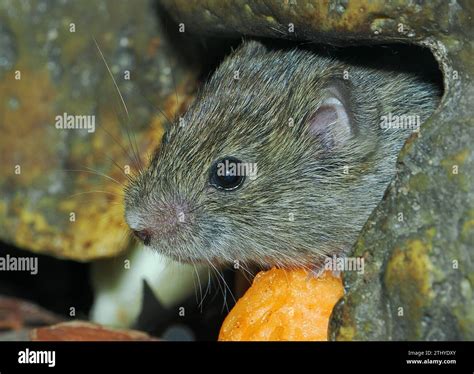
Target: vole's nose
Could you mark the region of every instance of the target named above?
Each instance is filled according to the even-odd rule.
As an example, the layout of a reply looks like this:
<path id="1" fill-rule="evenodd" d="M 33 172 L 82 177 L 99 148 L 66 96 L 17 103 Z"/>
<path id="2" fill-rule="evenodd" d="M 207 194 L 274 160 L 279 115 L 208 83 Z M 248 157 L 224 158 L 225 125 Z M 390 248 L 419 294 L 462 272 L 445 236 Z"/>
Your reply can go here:
<path id="1" fill-rule="evenodd" d="M 141 241 L 142 241 L 144 245 L 148 246 L 150 243 L 151 238 L 151 234 L 149 230 L 145 229 L 143 230 L 134 230 L 133 232 L 136 237 Z"/>

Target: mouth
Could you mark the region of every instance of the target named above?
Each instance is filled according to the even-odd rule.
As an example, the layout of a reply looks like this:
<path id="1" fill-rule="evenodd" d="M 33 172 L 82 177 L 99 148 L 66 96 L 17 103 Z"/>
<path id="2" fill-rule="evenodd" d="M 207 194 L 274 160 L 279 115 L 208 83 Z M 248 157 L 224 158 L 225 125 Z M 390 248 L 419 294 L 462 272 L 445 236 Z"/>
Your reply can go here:
<path id="1" fill-rule="evenodd" d="M 175 248 L 172 252 L 163 250 L 159 248 L 153 248 L 153 250 L 159 253 L 176 262 L 184 264 L 198 265 L 200 264 L 205 265 L 209 265 L 209 262 L 214 263 L 211 259 L 199 258 L 186 253 L 183 253 L 184 251 Z"/>
<path id="2" fill-rule="evenodd" d="M 132 228 L 132 231 L 135 237 L 146 246 L 149 246 L 151 241 L 151 233 L 150 231 L 146 229 L 142 230 L 133 230 Z"/>

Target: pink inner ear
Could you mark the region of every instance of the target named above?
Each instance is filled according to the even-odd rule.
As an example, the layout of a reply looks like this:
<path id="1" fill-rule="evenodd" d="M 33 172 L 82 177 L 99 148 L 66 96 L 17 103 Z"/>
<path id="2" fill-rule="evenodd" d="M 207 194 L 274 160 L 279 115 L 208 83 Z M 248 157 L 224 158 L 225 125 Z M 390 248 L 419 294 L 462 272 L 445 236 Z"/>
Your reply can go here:
<path id="1" fill-rule="evenodd" d="M 350 120 L 343 103 L 338 99 L 334 97 L 329 98 L 324 100 L 312 118 L 309 130 L 312 135 L 317 137 L 321 140 L 323 147 L 327 150 L 331 150 L 343 146 L 352 135 Z"/>

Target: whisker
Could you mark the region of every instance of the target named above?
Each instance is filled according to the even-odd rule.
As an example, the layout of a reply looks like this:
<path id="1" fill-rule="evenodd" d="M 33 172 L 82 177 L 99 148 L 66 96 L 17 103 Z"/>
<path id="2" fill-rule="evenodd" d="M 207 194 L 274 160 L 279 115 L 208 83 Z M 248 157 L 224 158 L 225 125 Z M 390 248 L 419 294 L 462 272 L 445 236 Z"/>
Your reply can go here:
<path id="1" fill-rule="evenodd" d="M 203 298 L 201 282 L 200 278 L 199 273 L 198 271 L 195 263 L 193 263 L 194 270 L 196 274 L 197 280 L 199 286 L 199 290 L 200 302 L 197 304 L 200 306 L 202 306 Z M 196 301 L 198 301 L 197 298 L 197 289 L 196 292 Z M 202 309 L 201 307 L 201 311 L 202 313 Z"/>
<path id="2" fill-rule="evenodd" d="M 127 159 L 133 162 L 137 168 L 138 170 L 140 166 L 141 165 L 137 165 L 136 162 L 133 157 L 130 156 L 130 154 L 126 148 L 115 138 L 113 134 L 111 134 L 104 125 L 101 125 L 99 128 L 101 129 L 108 135 L 112 138 L 121 149 L 124 153 Z M 121 168 L 120 168 L 121 170 L 123 169 Z"/>
<path id="3" fill-rule="evenodd" d="M 119 182 L 115 178 L 111 177 L 110 176 L 92 169 L 85 167 L 85 168 L 89 170 L 81 169 L 64 169 L 64 171 L 69 172 L 79 172 L 92 174 L 96 175 L 101 176 L 110 180 L 118 185 L 122 187 L 124 187 L 124 184 Z"/>
<path id="4" fill-rule="evenodd" d="M 173 69 L 171 66 L 170 60 L 168 57 L 168 64 L 170 69 L 170 73 L 174 89 L 175 93 L 176 104 L 178 108 L 180 100 L 179 99 L 177 89 L 175 78 L 173 71 Z"/>
<path id="5" fill-rule="evenodd" d="M 235 304 L 236 300 L 230 288 L 225 280 L 225 279 L 223 276 L 215 266 L 216 265 L 213 265 L 211 261 L 208 261 L 211 266 L 215 269 L 217 274 L 223 282 L 225 288 L 224 297 L 224 301 L 227 311 L 228 309 L 228 307 L 226 299 L 227 294 L 227 290 L 228 290 Z"/>
<path id="6" fill-rule="evenodd" d="M 140 165 L 140 160 L 139 156 L 138 147 L 135 140 L 135 145 L 136 149 L 134 149 L 134 144 L 131 139 L 130 135 L 131 131 L 128 127 L 130 120 L 130 115 L 124 99 L 122 94 L 116 81 L 109 66 L 101 49 L 97 41 L 93 35 L 92 38 L 96 46 L 109 74 L 111 78 L 121 101 L 127 117 L 126 125 L 127 129 L 127 136 L 132 149 L 132 154 L 134 154 L 138 165 Z"/>
<path id="7" fill-rule="evenodd" d="M 131 137 L 131 133 L 129 126 L 129 118 L 127 121 L 127 118 L 124 122 L 125 126 L 121 126 L 122 133 L 123 135 L 123 130 L 125 129 L 126 134 L 128 141 L 129 145 L 130 143 L 132 157 L 128 158 L 133 162 L 135 166 L 140 172 L 143 171 L 141 157 L 140 159 L 138 147 L 135 141 L 135 147 Z M 123 123 L 121 121 L 120 115 L 116 109 L 114 107 L 114 111 L 119 121 L 119 123 Z"/>
<path id="8" fill-rule="evenodd" d="M 98 193 L 102 193 L 112 195 L 117 197 L 122 198 L 123 196 L 116 193 L 114 193 L 109 191 L 95 190 L 91 190 L 93 191 L 88 191 L 76 193 L 68 196 L 70 197 L 74 197 L 87 194 Z"/>
<path id="9" fill-rule="evenodd" d="M 122 95 L 114 77 L 104 56 L 94 36 L 92 37 L 96 46 L 105 65 L 114 84 L 116 89 L 124 108 L 128 118 L 130 118 L 129 114 L 128 109 Z"/>
<path id="10" fill-rule="evenodd" d="M 246 269 L 244 264 L 240 264 L 239 269 L 242 269 L 243 271 L 243 275 L 248 282 L 251 283 L 253 278 L 254 278 L 254 274 L 250 271 L 247 269 Z"/>
<path id="11" fill-rule="evenodd" d="M 173 121 L 168 117 L 164 111 L 151 102 L 149 98 L 144 95 L 140 90 L 141 89 L 137 89 L 136 91 L 138 95 L 146 101 L 151 108 L 163 116 L 170 126 L 171 125 L 173 124 Z"/>
<path id="12" fill-rule="evenodd" d="M 107 155 L 105 153 L 101 152 L 100 152 L 103 156 L 113 163 L 114 166 L 121 171 L 121 172 L 125 178 L 127 178 L 128 181 L 132 181 L 132 176 L 126 173 L 125 172 L 122 167 L 122 166 L 117 163 L 117 162 Z"/>
<path id="13" fill-rule="evenodd" d="M 224 295 L 224 292 L 223 287 L 222 287 L 220 278 L 213 274 L 217 273 L 216 272 L 215 268 L 212 267 L 212 266 L 208 269 L 213 272 L 212 273 L 211 281 L 217 282 L 217 287 L 212 299 L 211 302 L 214 301 L 219 294 L 219 290 L 221 294 Z"/>
<path id="14" fill-rule="evenodd" d="M 207 268 L 208 272 L 208 279 L 206 289 L 202 298 L 201 302 L 198 306 L 201 310 L 202 312 L 202 309 L 203 303 L 206 297 L 210 291 L 211 287 L 211 279 L 210 268 Z"/>

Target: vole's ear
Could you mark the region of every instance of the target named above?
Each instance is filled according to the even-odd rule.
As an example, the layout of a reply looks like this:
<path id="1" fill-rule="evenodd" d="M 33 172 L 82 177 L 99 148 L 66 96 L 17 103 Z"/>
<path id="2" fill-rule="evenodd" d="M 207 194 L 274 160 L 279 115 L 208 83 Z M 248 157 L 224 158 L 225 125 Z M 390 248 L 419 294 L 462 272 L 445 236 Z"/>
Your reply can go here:
<path id="1" fill-rule="evenodd" d="M 349 105 L 350 101 L 346 89 L 340 84 L 334 84 L 327 88 L 322 102 L 316 111 L 310 118 L 309 123 L 309 131 L 312 136 L 316 137 L 320 140 L 324 150 L 331 151 L 339 149 L 345 145 L 349 139 L 353 137 L 355 130 L 353 117 Z"/>

